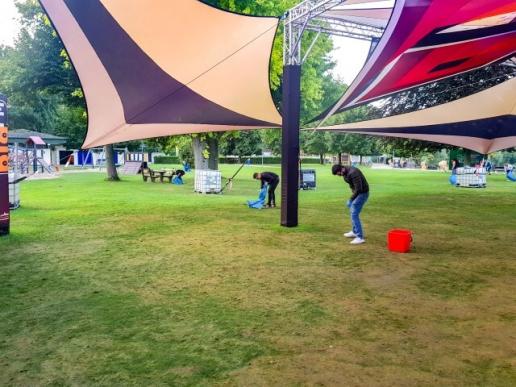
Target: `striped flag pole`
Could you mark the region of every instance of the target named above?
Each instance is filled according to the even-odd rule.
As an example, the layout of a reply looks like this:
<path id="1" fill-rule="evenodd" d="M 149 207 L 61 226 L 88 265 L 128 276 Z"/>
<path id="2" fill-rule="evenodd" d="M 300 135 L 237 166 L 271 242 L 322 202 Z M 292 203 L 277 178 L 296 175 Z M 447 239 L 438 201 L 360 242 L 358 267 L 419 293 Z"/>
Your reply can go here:
<path id="1" fill-rule="evenodd" d="M 8 168 L 9 170 L 8 141 L 7 114 L 7 99 L 2 95 L 0 95 L 0 236 L 9 234 L 10 224 L 9 192 L 9 185 Z"/>

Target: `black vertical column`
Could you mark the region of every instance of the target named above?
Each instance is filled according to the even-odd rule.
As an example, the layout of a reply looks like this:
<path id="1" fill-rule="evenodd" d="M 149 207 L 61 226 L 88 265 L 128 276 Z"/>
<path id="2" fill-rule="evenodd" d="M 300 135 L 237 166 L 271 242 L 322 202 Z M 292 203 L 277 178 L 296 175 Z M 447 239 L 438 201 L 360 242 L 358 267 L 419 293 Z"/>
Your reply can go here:
<path id="1" fill-rule="evenodd" d="M 7 117 L 7 100 L 4 96 L 0 94 L 0 236 L 9 234 L 10 222 L 9 186 L 8 167 L 8 140 Z"/>
<path id="2" fill-rule="evenodd" d="M 282 179 L 281 186 L 282 192 L 281 215 L 281 225 L 287 227 L 296 227 L 298 224 L 298 194 L 299 178 L 298 174 L 299 162 L 299 146 L 300 112 L 300 89 L 301 65 L 285 65 L 283 72 L 283 84 L 282 88 L 283 98 L 282 110 L 283 114 L 282 137 Z"/>

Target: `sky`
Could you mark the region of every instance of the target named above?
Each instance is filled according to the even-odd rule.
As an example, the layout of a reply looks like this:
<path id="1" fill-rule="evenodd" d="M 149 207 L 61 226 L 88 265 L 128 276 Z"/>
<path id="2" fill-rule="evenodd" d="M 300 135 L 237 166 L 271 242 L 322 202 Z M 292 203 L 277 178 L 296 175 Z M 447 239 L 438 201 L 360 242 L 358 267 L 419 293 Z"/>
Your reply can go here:
<path id="1" fill-rule="evenodd" d="M 16 19 L 18 15 L 17 11 L 14 4 L 14 0 L 0 0 L 0 15 L 1 19 L 0 26 L 0 45 L 12 45 L 14 37 L 17 35 L 19 28 L 19 24 Z"/>
<path id="2" fill-rule="evenodd" d="M 357 74 L 364 63 L 369 49 L 369 44 L 368 42 L 345 38 L 334 38 L 336 48 L 332 54 L 333 59 L 338 63 L 333 73 L 349 85 Z M 0 26 L 0 45 L 13 45 L 15 37 L 19 30 L 19 24 L 17 20 L 18 15 L 14 4 L 14 0 L 0 0 L 0 15 L 1 19 Z"/>

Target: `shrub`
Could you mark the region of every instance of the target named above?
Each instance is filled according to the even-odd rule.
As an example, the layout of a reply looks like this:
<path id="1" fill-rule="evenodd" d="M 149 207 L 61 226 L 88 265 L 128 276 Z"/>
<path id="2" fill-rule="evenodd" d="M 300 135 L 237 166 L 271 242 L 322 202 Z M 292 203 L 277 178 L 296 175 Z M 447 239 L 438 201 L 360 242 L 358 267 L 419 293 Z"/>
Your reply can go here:
<path id="1" fill-rule="evenodd" d="M 153 162 L 155 164 L 179 164 L 180 162 L 179 158 L 176 156 L 155 156 Z"/>
<path id="2" fill-rule="evenodd" d="M 229 164 L 242 164 L 245 160 L 249 159 L 251 160 L 251 164 L 256 165 L 262 165 L 262 156 L 243 157 L 239 158 L 235 157 L 231 157 L 225 156 L 227 157 L 220 157 L 219 160 L 220 163 Z M 263 164 L 281 164 L 281 157 L 277 156 L 271 156 L 269 157 L 263 157 Z M 319 158 L 302 158 L 302 163 L 319 164 L 320 162 Z"/>

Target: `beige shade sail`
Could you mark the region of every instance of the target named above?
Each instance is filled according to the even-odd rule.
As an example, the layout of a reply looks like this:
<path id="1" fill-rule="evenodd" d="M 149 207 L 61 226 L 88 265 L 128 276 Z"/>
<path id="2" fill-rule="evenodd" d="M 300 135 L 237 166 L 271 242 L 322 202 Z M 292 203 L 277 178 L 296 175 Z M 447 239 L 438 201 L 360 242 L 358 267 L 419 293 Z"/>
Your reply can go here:
<path id="1" fill-rule="evenodd" d="M 413 112 L 379 119 L 339 125 L 321 127 L 320 130 L 327 130 L 423 140 L 464 147 L 484 154 L 516 146 L 516 77 L 498 85 L 464 98 L 430 108 Z"/>
<path id="2" fill-rule="evenodd" d="M 88 132 L 83 147 L 87 148 L 117 142 L 179 134 L 275 127 L 281 125 L 281 118 L 272 99 L 269 83 L 269 68 L 271 51 L 278 23 L 278 18 L 247 16 L 223 11 L 196 0 L 40 0 L 64 43 L 80 79 L 86 98 L 89 119 Z"/>

